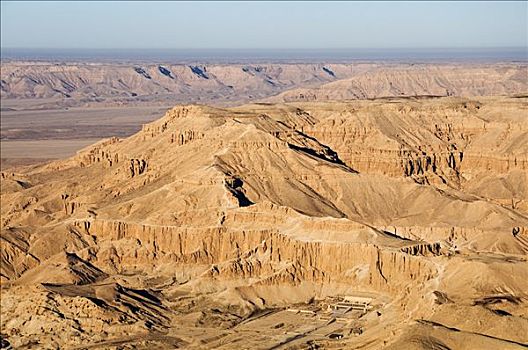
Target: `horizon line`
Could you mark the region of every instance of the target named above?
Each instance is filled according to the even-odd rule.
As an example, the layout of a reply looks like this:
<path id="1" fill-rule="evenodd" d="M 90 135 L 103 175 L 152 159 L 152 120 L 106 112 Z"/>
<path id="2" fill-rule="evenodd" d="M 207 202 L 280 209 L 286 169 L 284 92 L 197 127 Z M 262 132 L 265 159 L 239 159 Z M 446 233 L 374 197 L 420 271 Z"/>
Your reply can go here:
<path id="1" fill-rule="evenodd" d="M 517 49 L 528 50 L 528 45 L 526 46 L 463 46 L 445 46 L 415 47 L 411 46 L 405 47 L 333 47 L 325 48 L 321 47 L 307 48 L 292 48 L 270 47 L 239 48 L 219 47 L 210 47 L 212 48 L 198 47 L 194 48 L 188 47 L 169 47 L 120 47 L 116 48 L 100 47 L 2 47 L 0 45 L 0 50 L 254 50 L 258 51 L 265 50 L 289 50 L 293 51 L 302 50 L 432 50 L 455 49 L 465 49 L 469 50 L 478 49 Z"/>

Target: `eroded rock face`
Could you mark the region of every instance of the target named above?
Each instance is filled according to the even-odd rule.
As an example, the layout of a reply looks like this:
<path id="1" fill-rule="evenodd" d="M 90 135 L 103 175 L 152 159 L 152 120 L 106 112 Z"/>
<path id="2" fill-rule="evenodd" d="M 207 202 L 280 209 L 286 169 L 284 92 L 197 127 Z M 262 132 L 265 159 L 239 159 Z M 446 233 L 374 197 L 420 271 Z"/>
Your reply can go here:
<path id="1" fill-rule="evenodd" d="M 528 67 L 523 63 L 516 65 L 462 65 L 458 64 L 432 65 L 423 64 L 385 67 L 380 67 L 356 74 L 351 77 L 332 82 L 313 88 L 307 88 L 291 89 L 269 99 L 269 101 L 276 102 L 345 100 L 356 99 L 369 99 L 393 97 L 437 97 L 462 96 L 467 97 L 474 96 L 524 94 L 528 91 L 527 86 Z"/>
<path id="2" fill-rule="evenodd" d="M 396 290 L 402 287 L 401 281 L 422 283 L 434 277 L 435 267 L 427 262 L 412 256 L 440 255 L 440 246 L 436 244 L 430 245 L 410 242 L 404 243 L 397 239 L 391 242 L 394 246 L 386 250 L 374 243 L 368 243 L 361 240 L 343 242 L 299 241 L 274 229 L 260 230 L 238 230 L 222 227 L 207 229 L 184 228 L 173 226 L 140 225 L 123 222 L 94 220 L 76 222 L 75 226 L 85 230 L 85 234 L 95 237 L 97 241 L 120 241 L 122 245 L 108 253 L 99 251 L 98 255 L 110 255 L 115 268 L 120 271 L 125 271 L 130 268 L 142 266 L 150 270 L 158 264 L 186 264 L 211 266 L 211 277 L 223 279 L 242 278 L 259 278 L 268 275 L 265 281 L 259 282 L 273 285 L 286 283 L 291 284 L 307 281 L 319 283 L 338 282 L 354 284 L 361 283 L 374 286 L 377 290 Z M 359 265 L 375 266 L 363 280 L 357 281 L 357 276 L 349 273 Z M 236 215 L 233 219 L 228 218 L 229 225 L 237 226 Z M 373 235 L 384 235 L 370 228 Z M 359 225 L 356 229 L 369 229 Z M 326 259 L 332 255 L 335 259 Z"/>
<path id="3" fill-rule="evenodd" d="M 484 104 L 474 101 L 451 99 L 440 108 L 436 105 L 425 103 L 403 106 L 399 103 L 379 104 L 372 103 L 368 104 L 357 103 L 354 107 L 343 110 L 340 114 L 336 113 L 304 131 L 336 151 L 346 164 L 363 173 L 387 175 L 393 177 L 409 177 L 418 183 L 438 185 L 442 183 L 460 190 L 471 189 L 469 193 L 474 193 L 480 182 L 491 173 L 503 177 L 518 176 L 527 172 L 528 163 L 526 143 L 519 141 L 526 137 L 527 127 L 523 115 L 527 112 L 522 104 L 512 110 L 512 106 L 505 101 L 492 104 Z M 526 195 L 510 193 L 511 197 L 493 198 L 503 204 L 511 204 L 511 199 Z M 523 194 L 526 181 L 525 176 L 520 176 L 522 186 L 516 186 Z M 509 109 L 511 118 L 493 117 L 502 115 Z"/>
<path id="4" fill-rule="evenodd" d="M 1 92 L 2 99 L 42 99 L 44 104 L 46 99 L 63 99 L 59 104 L 65 106 L 103 105 L 140 104 L 169 104 L 175 101 L 206 101 L 218 103 L 253 100 L 274 95 L 290 88 L 316 85 L 348 77 L 377 66 L 369 63 L 357 64 L 336 64 L 326 67 L 321 64 L 275 64 L 271 63 L 258 65 L 228 64 L 191 65 L 181 64 L 155 64 L 135 65 L 127 63 L 113 63 L 85 64 L 77 62 L 44 62 L 2 61 Z M 332 69 L 333 75 L 329 74 L 323 68 Z"/>
<path id="5" fill-rule="evenodd" d="M 41 99 L 45 105 L 45 99 L 62 99 L 60 106 L 108 106 L 140 104 L 166 104 L 175 101 L 189 101 L 220 104 L 265 99 L 276 102 L 343 100 L 414 96 L 477 96 L 523 94 L 528 93 L 526 63 L 467 64 L 336 63 L 327 65 L 307 63 L 265 63 L 257 65 L 233 64 L 188 65 L 182 64 L 156 64 L 134 65 L 126 63 L 111 63 L 85 64 L 77 62 L 46 62 L 2 61 L 0 93 L 3 99 Z"/>
<path id="6" fill-rule="evenodd" d="M 445 344 L 466 344 L 451 333 L 455 327 L 471 333 L 484 346 L 512 346 L 528 341 L 521 330 L 526 323 L 527 255 L 528 251 L 526 105 L 525 98 L 444 99 L 302 103 L 275 105 L 257 104 L 228 109 L 191 105 L 173 107 L 165 116 L 129 138 L 104 140 L 83 150 L 70 159 L 2 173 L 1 217 L 2 328 L 9 343 L 19 347 L 35 341 L 42 347 L 130 344 L 171 348 L 178 346 L 219 348 L 240 345 L 241 334 L 248 334 L 251 345 L 272 347 L 287 340 L 293 346 L 352 347 L 364 342 L 373 349 L 404 341 L 413 328 L 421 342 L 428 332 L 436 332 Z M 356 320 L 324 314 L 334 298 L 365 293 L 375 302 Z M 286 309 L 301 302 L 313 318 L 292 326 Z M 316 332 L 292 340 L 287 333 L 311 322 L 334 338 Z M 493 329 L 461 317 L 468 312 L 486 319 Z M 347 336 L 329 328 L 346 321 Z M 267 344 L 257 334 L 269 332 Z M 270 325 L 276 313 L 281 321 Z M 34 313 L 28 303 L 40 306 Z"/>

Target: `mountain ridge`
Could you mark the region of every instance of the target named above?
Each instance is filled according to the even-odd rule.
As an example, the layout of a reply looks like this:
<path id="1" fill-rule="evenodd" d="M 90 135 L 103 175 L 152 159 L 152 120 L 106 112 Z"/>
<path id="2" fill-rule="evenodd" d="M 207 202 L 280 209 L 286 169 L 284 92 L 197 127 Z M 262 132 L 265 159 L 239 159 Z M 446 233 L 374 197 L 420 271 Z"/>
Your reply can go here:
<path id="1" fill-rule="evenodd" d="M 144 125 L 141 131 L 125 139 L 109 138 L 87 147 L 68 159 L 1 172 L 2 258 L 2 326 L 10 343 L 17 347 L 37 340 L 40 346 L 109 346 L 114 342 L 142 347 L 226 348 L 248 344 L 257 347 L 272 347 L 287 341 L 299 349 L 314 343 L 332 349 L 366 344 L 369 349 L 426 341 L 432 331 L 443 345 L 468 349 L 475 344 L 488 349 L 500 344 L 511 348 L 528 340 L 522 330 L 526 324 L 528 228 L 526 143 L 521 141 L 528 130 L 523 114 L 527 101 L 522 98 L 493 97 L 463 98 L 449 97 L 414 101 L 408 99 L 332 102 L 258 103 L 229 108 L 182 104 L 167 111 L 162 118 Z M 364 313 L 331 314 L 325 311 L 347 299 L 371 300 Z M 490 322 L 467 321 L 462 315 L 474 313 Z M 470 345 L 454 329 L 474 334 Z M 304 335 L 292 341 L 282 327 Z M 30 304 L 42 305 L 33 323 Z M 306 324 L 325 331 L 302 333 Z M 337 340 L 329 335 L 342 334 Z"/>

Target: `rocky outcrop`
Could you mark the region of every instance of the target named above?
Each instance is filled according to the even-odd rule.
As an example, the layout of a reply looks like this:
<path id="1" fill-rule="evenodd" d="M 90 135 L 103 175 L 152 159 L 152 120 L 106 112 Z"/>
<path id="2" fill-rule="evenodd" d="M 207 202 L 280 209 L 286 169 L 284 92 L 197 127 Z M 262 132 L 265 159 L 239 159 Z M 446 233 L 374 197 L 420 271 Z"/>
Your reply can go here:
<path id="1" fill-rule="evenodd" d="M 522 301 L 527 298 L 526 255 L 528 251 L 526 201 L 526 128 L 524 98 L 483 98 L 478 100 L 440 99 L 313 103 L 277 105 L 256 104 L 225 109 L 191 105 L 177 106 L 130 138 L 105 140 L 76 154 L 72 159 L 2 173 L 1 200 L 2 227 L 0 251 L 1 269 L 3 324 L 12 343 L 25 347 L 27 336 L 56 341 L 56 348 L 77 343 L 80 325 L 88 335 L 80 345 L 93 344 L 93 338 L 108 342 L 115 333 L 154 348 L 162 331 L 194 333 L 185 338 L 196 347 L 225 346 L 250 324 L 273 325 L 289 338 L 290 325 L 267 321 L 295 303 L 302 303 L 286 318 L 327 328 L 323 334 L 334 334 L 335 327 L 349 327 L 347 340 L 320 338 L 340 348 L 355 347 L 363 335 L 391 338 L 412 321 L 468 310 L 488 313 L 481 317 L 506 320 L 503 329 L 522 328 Z M 337 300 L 372 300 L 361 315 L 352 312 L 342 317 L 326 310 Z M 519 303 L 485 311 L 473 301 L 482 300 L 503 290 Z M 205 327 L 216 332 L 212 337 L 194 339 Z M 171 335 L 163 338 L 174 348 L 185 344 Z M 137 339 L 145 334 L 154 338 L 154 345 Z M 243 74 L 269 74 L 257 67 Z M 351 327 L 371 327 L 361 335 Z M 485 329 L 484 323 L 470 327 Z"/>
<path id="2" fill-rule="evenodd" d="M 183 131 L 176 133 L 178 134 L 174 133 L 171 135 L 171 143 L 174 143 L 180 146 L 188 143 L 193 141 L 194 140 L 198 140 L 204 137 L 204 134 L 200 132 L 197 132 L 193 130 L 183 130 Z"/>
<path id="3" fill-rule="evenodd" d="M 322 65 L 309 63 L 291 63 L 278 64 L 267 63 L 256 67 L 238 64 L 218 64 L 198 65 L 176 64 L 159 64 L 153 63 L 140 66 L 126 63 L 110 63 L 106 62 L 94 65 L 75 62 L 40 62 L 28 65 L 24 62 L 2 62 L 1 90 L 2 98 L 14 99 L 29 98 L 46 99 L 51 98 L 67 98 L 61 104 L 67 106 L 92 105 L 149 104 L 168 104 L 177 101 L 202 101 L 229 102 L 268 97 L 291 88 L 333 81 L 340 77 L 348 77 L 375 65 L 372 64 L 338 64 L 325 66 L 337 74 L 332 75 L 321 69 Z"/>
<path id="4" fill-rule="evenodd" d="M 367 99 L 394 97 L 430 97 L 506 95 L 527 93 L 528 89 L 527 81 L 521 77 L 526 75 L 526 65 L 522 64 L 511 66 L 506 65 L 499 68 L 492 65 L 473 66 L 450 64 L 443 66 L 434 66 L 423 64 L 405 66 L 374 69 L 358 74 L 352 77 L 325 84 L 319 87 L 293 89 L 268 99 L 267 101 L 280 102 Z"/>
<path id="5" fill-rule="evenodd" d="M 60 103 L 65 106 L 93 105 L 150 104 L 167 104 L 175 101 L 221 103 L 262 99 L 278 102 L 365 99 L 385 97 L 418 96 L 473 96 L 522 94 L 527 92 L 526 65 L 513 63 L 493 64 L 431 64 L 353 63 L 318 64 L 310 63 L 262 63 L 258 65 L 238 64 L 218 64 L 198 65 L 153 63 L 140 66 L 123 63 L 84 64 L 76 62 L 34 62 L 30 65 L 25 62 L 2 62 L 1 98 L 17 99 L 26 98 L 36 99 L 66 98 Z"/>
<path id="6" fill-rule="evenodd" d="M 115 242 L 116 246 L 108 252 L 118 268 L 126 270 L 126 266 L 148 266 L 147 261 L 157 261 L 168 264 L 200 264 L 211 265 L 211 276 L 226 278 L 254 278 L 277 274 L 278 280 L 267 279 L 265 283 L 298 283 L 305 280 L 319 282 L 363 283 L 379 290 L 393 290 L 402 284 L 423 282 L 435 277 L 435 266 L 413 255 L 439 254 L 439 245 L 418 245 L 397 250 L 386 250 L 374 245 L 354 243 L 322 242 L 297 240 L 274 230 L 231 230 L 223 228 L 213 228 L 203 229 L 131 224 L 126 222 L 94 220 L 76 222 L 75 227 L 86 230 L 86 234 L 95 236 L 97 240 Z M 364 265 L 370 266 L 368 278 L 359 280 L 353 273 L 354 269 Z M 288 265 L 287 272 L 282 271 L 284 263 Z M 127 242 L 124 246 L 119 242 Z M 330 255 L 334 259 L 326 259 Z"/>
<path id="7" fill-rule="evenodd" d="M 513 129 L 511 118 L 486 120 L 490 113 L 502 113 L 498 107 L 491 107 L 484 102 L 451 100 L 442 109 L 427 103 L 403 106 L 398 103 L 372 106 L 360 103 L 347 108 L 340 114 L 325 118 L 314 124 L 304 127 L 304 133 L 331 147 L 347 165 L 363 173 L 374 173 L 398 177 L 410 177 L 419 183 L 446 184 L 459 188 L 478 174 L 489 172 L 505 174 L 511 171 L 526 171 L 528 159 L 525 150 L 519 140 L 525 137 L 528 127 L 524 121 L 519 121 Z M 495 143 L 492 148 L 473 146 L 491 140 Z M 395 125 L 392 129 L 383 125 Z M 505 104 L 503 108 L 511 108 Z"/>
<path id="8" fill-rule="evenodd" d="M 8 228 L 3 230 L 0 236 L 2 248 L 0 254 L 1 263 L 0 272 L 0 277 L 2 282 L 15 279 L 20 276 L 21 273 L 38 265 L 40 261 L 37 257 L 30 253 L 30 244 L 29 240 L 31 236 L 29 233 L 21 229 L 13 228 Z"/>
<path id="9" fill-rule="evenodd" d="M 119 138 L 114 137 L 107 140 L 104 140 L 94 145 L 89 147 L 85 150 L 79 151 L 76 159 L 78 163 L 81 167 L 89 166 L 95 163 L 102 163 L 107 166 L 111 167 L 119 162 L 119 154 L 115 154 L 108 152 L 108 146 L 119 142 Z"/>
<path id="10" fill-rule="evenodd" d="M 131 159 L 130 162 L 130 168 L 129 166 L 130 173 L 130 177 L 138 176 L 142 174 L 146 171 L 148 166 L 148 162 L 144 159 Z"/>

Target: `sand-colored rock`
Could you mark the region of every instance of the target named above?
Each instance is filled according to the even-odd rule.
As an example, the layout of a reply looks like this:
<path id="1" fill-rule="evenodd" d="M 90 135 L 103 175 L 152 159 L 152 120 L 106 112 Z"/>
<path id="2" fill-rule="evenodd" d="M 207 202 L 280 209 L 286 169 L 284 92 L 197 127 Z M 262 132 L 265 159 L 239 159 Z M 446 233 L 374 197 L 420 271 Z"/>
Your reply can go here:
<path id="1" fill-rule="evenodd" d="M 2 63 L 0 92 L 3 100 L 32 100 L 36 108 L 43 108 L 83 106 L 165 105 L 176 102 L 212 103 L 216 105 L 226 105 L 263 99 L 275 102 L 341 100 L 346 99 L 367 99 L 385 97 L 420 96 L 476 96 L 524 94 L 528 93 L 528 67 L 524 62 L 482 63 L 431 63 L 351 62 L 323 64 L 307 63 L 215 64 L 192 64 L 148 63 L 142 64 L 97 62 L 43 62 L 6 61 Z"/>
<path id="2" fill-rule="evenodd" d="M 370 99 L 391 97 L 438 96 L 457 96 L 470 97 L 475 96 L 525 94 L 528 92 L 528 67 L 524 62 L 519 64 L 489 65 L 473 65 L 469 66 L 458 64 L 433 65 L 421 64 L 402 65 L 393 67 L 381 67 L 356 74 L 349 78 L 345 78 L 313 88 L 304 88 L 292 89 L 268 99 L 275 102 L 342 100 L 357 99 Z"/>
<path id="3" fill-rule="evenodd" d="M 248 64 L 179 64 L 153 63 L 137 64 L 125 63 L 47 62 L 2 61 L 1 95 L 3 99 L 33 99 L 42 100 L 41 104 L 48 104 L 50 99 L 65 99 L 58 102 L 61 106 L 124 105 L 145 104 L 165 104 L 176 101 L 185 101 L 227 103 L 252 100 L 271 96 L 294 87 L 309 87 L 351 76 L 377 66 L 377 64 L 369 63 L 348 64 L 276 63 Z"/>
<path id="4" fill-rule="evenodd" d="M 522 348 L 528 341 L 526 331 L 528 277 L 527 134 L 527 98 L 488 97 L 466 98 L 442 98 L 333 102 L 259 103 L 224 109 L 197 105 L 178 105 L 128 139 L 109 138 L 86 148 L 70 159 L 1 172 L 2 337 L 16 347 L 52 348 L 65 346 L 111 348 L 127 344 L 138 348 L 312 348 L 419 349 Z M 368 300 L 364 310 L 341 314 L 327 310 L 356 300 Z"/>

